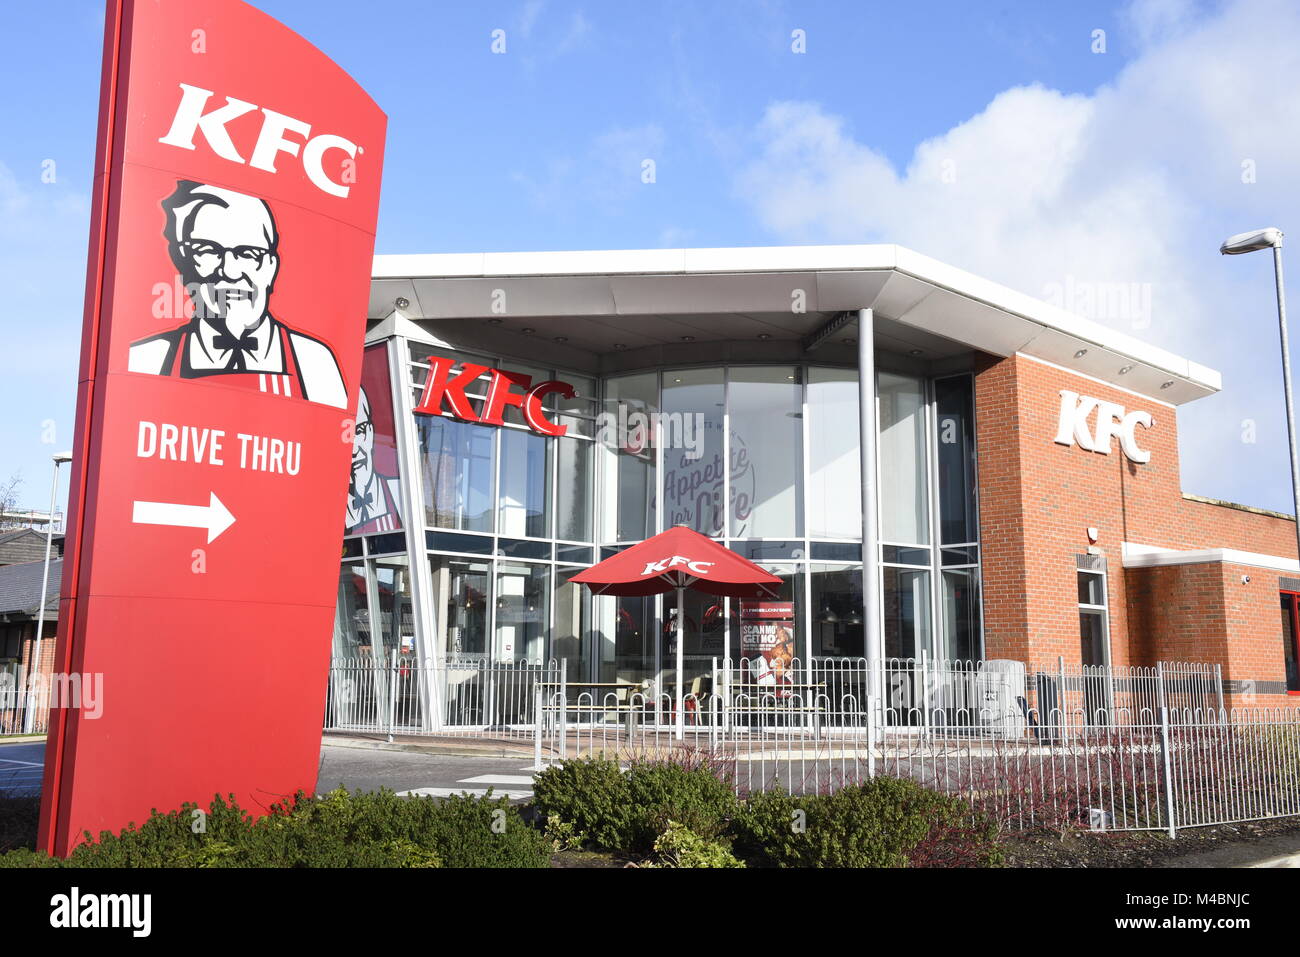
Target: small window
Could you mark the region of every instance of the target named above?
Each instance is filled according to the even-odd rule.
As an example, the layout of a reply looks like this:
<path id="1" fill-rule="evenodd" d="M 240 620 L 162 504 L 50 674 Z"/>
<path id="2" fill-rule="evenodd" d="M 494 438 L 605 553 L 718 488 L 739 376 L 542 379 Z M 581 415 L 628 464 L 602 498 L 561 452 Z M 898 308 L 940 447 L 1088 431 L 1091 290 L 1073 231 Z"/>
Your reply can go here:
<path id="1" fill-rule="evenodd" d="M 1077 565 L 1077 593 L 1081 647 L 1081 663 L 1086 666 L 1103 666 L 1109 664 L 1108 615 L 1105 565 L 1093 556 L 1080 556 Z"/>
<path id="2" fill-rule="evenodd" d="M 1281 592 L 1280 599 L 1282 623 L 1283 651 L 1288 692 L 1300 692 L 1300 651 L 1297 643 L 1300 638 L 1300 593 L 1292 592 Z"/>

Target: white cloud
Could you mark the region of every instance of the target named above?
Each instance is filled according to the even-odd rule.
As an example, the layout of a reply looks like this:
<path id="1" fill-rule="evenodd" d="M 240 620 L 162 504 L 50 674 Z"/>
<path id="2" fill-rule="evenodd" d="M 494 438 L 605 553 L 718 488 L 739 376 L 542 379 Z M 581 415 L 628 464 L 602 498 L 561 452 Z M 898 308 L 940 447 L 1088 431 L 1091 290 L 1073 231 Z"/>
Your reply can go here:
<path id="1" fill-rule="evenodd" d="M 1289 505 L 1273 307 L 1267 263 L 1220 259 L 1216 246 L 1227 234 L 1268 224 L 1300 231 L 1300 98 L 1293 93 L 1300 70 L 1300 8 L 1277 0 L 1240 0 L 1208 16 L 1176 0 L 1149 0 L 1132 5 L 1124 19 L 1137 54 L 1112 82 L 1088 95 L 1068 95 L 1036 85 L 1003 90 L 977 115 L 917 147 L 906 169 L 899 171 L 858 131 L 816 102 L 772 103 L 754 133 L 757 155 L 737 177 L 737 191 L 772 232 L 786 241 L 897 242 L 1041 297 L 1072 284 L 1138 284 L 1150 297 L 1150 313 L 1091 316 L 1224 372 L 1225 393 L 1181 409 L 1184 483 L 1188 490 L 1277 507 Z M 1249 417 L 1259 424 L 1259 445 L 1242 445 L 1241 422 Z M 1253 164 L 1259 181 L 1243 183 L 1243 164 Z"/>

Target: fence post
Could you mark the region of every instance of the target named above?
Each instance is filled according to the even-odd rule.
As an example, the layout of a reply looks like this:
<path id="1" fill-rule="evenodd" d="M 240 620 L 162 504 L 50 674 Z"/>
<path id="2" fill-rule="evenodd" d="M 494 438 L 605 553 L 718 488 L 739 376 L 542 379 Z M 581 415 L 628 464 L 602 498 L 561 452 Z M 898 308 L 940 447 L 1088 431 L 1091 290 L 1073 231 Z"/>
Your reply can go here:
<path id="1" fill-rule="evenodd" d="M 396 647 L 391 652 L 389 683 L 388 705 L 387 712 L 387 725 L 388 729 L 387 740 L 391 743 L 394 739 L 395 715 L 395 708 L 397 685 L 397 671 L 398 651 Z"/>
<path id="2" fill-rule="evenodd" d="M 1164 666 L 1164 662 L 1158 661 L 1156 667 L 1156 671 L 1158 687 L 1158 700 L 1157 705 L 1163 712 L 1167 707 L 1167 703 L 1165 687 Z"/>
<path id="3" fill-rule="evenodd" d="M 1168 715 L 1168 709 L 1162 706 L 1160 710 L 1160 736 L 1168 832 L 1170 838 L 1176 838 L 1175 802 L 1174 797 Z"/>
<path id="4" fill-rule="evenodd" d="M 921 694 L 923 710 L 923 719 L 922 724 L 923 734 L 928 740 L 930 729 L 930 703 L 929 662 L 927 649 L 921 649 Z"/>
<path id="5" fill-rule="evenodd" d="M 557 705 L 557 725 L 558 753 L 561 760 L 567 760 L 567 691 L 563 690 L 558 696 Z M 562 680 L 562 689 L 565 687 Z"/>
<path id="6" fill-rule="evenodd" d="M 866 730 L 868 759 L 867 768 L 868 780 L 874 779 L 875 775 L 876 712 L 877 707 L 881 699 L 869 695 L 867 699 L 866 718 L 867 725 Z"/>
<path id="7" fill-rule="evenodd" d="M 542 758 L 543 712 L 543 682 L 539 682 L 535 685 L 534 704 L 534 760 L 533 771 L 543 771 Z"/>
<path id="8" fill-rule="evenodd" d="M 1063 738 L 1067 724 L 1065 719 L 1066 711 L 1066 693 L 1064 660 L 1063 656 L 1058 655 L 1058 703 L 1059 715 L 1058 722 L 1062 729 Z"/>
<path id="9" fill-rule="evenodd" d="M 1227 717 L 1224 708 L 1222 672 L 1222 664 L 1215 664 L 1214 678 L 1217 706 L 1217 715 L 1220 722 L 1225 724 Z"/>

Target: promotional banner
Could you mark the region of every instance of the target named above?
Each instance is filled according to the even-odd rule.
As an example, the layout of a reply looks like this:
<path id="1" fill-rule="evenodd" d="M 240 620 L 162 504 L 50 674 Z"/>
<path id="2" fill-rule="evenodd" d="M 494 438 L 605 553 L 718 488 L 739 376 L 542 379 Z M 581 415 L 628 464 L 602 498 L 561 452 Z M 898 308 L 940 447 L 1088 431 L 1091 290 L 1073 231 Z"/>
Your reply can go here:
<path id="1" fill-rule="evenodd" d="M 332 61 L 284 26 L 240 0 L 112 0 L 108 4 L 72 485 L 55 670 L 73 682 L 98 682 L 102 700 L 97 717 L 65 694 L 52 710 L 42 802 L 41 847 L 65 854 L 87 830 L 116 829 L 160 810 L 229 793 L 254 814 L 315 785 L 345 507 L 387 119 L 359 86 Z"/>
<path id="2" fill-rule="evenodd" d="M 397 531 L 402 528 L 399 466 L 397 453 L 391 383 L 386 344 L 379 343 L 365 348 L 356 412 L 345 523 L 346 533 L 350 535 Z"/>
<path id="3" fill-rule="evenodd" d="M 762 691 L 770 691 L 780 698 L 789 697 L 793 681 L 792 661 L 797 657 L 793 602 L 759 600 L 740 602 L 741 656 L 748 661 L 751 673 Z"/>

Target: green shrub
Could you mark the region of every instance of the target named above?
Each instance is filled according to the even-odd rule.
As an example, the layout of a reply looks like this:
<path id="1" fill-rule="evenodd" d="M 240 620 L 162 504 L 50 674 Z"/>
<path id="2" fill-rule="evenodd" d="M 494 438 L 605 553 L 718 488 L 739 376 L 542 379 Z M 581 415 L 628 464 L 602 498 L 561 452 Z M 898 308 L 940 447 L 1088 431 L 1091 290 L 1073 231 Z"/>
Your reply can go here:
<path id="1" fill-rule="evenodd" d="M 649 852 L 672 819 L 709 842 L 724 834 L 737 805 L 730 782 L 687 754 L 675 760 L 635 762 L 623 773 L 614 761 L 602 759 L 574 759 L 546 769 L 534 780 L 534 804 L 544 818 L 555 817 L 574 828 L 579 840 L 607 850 L 635 853 Z"/>
<path id="2" fill-rule="evenodd" d="M 972 809 L 959 799 L 933 791 L 905 778 L 879 777 L 862 784 L 844 787 L 831 794 L 796 797 L 777 791 L 753 795 L 738 812 L 735 824 L 738 849 L 780 867 L 901 867 L 919 864 L 959 863 L 986 866 L 1001 861 L 992 824 L 972 819 Z M 960 844 L 960 855 L 943 850 L 940 843 L 955 847 Z"/>
<path id="3" fill-rule="evenodd" d="M 577 841 L 618 851 L 626 846 L 631 825 L 632 811 L 627 781 L 615 761 L 602 759 L 577 759 L 550 766 L 534 777 L 534 806 L 544 818 L 555 817 L 575 829 Z"/>
<path id="4" fill-rule="evenodd" d="M 633 763 L 626 775 L 630 802 L 633 810 L 627 850 L 650 849 L 658 837 L 666 831 L 670 821 L 678 823 L 706 841 L 713 841 L 725 833 L 737 809 L 737 800 L 730 782 L 719 778 L 710 768 L 685 766 L 674 761 Z"/>
<path id="5" fill-rule="evenodd" d="M 643 866 L 652 867 L 693 868 L 742 868 L 747 866 L 735 857 L 723 843 L 707 841 L 683 825 L 670 820 L 665 831 L 654 843 L 655 859 Z"/>
<path id="6" fill-rule="evenodd" d="M 256 821 L 234 802 L 216 797 L 204 816 L 193 803 L 162 815 L 156 811 L 139 827 L 131 825 L 117 834 L 106 832 L 75 849 L 66 860 L 51 859 L 24 849 L 0 857 L 3 866 L 124 867 L 515 867 L 548 866 L 551 846 L 542 834 L 528 825 L 505 798 L 463 796 L 444 799 L 399 797 L 389 790 L 367 793 L 337 790 L 321 798 L 295 797 Z M 199 834 L 192 827 L 198 819 L 204 824 Z"/>

